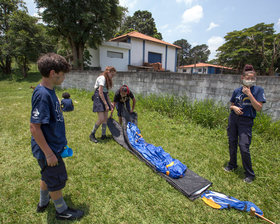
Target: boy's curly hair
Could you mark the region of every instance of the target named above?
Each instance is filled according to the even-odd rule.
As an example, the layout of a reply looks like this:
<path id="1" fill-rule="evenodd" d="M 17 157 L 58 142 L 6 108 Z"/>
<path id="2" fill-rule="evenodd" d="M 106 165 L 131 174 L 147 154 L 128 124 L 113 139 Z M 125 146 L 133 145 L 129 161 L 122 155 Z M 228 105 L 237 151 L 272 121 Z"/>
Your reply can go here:
<path id="1" fill-rule="evenodd" d="M 37 61 L 39 72 L 40 70 L 41 75 L 45 77 L 49 77 L 50 71 L 53 70 L 57 73 L 62 72 L 66 73 L 70 71 L 71 67 L 71 66 L 66 60 L 63 56 L 53 53 L 49 53 L 42 55 Z"/>

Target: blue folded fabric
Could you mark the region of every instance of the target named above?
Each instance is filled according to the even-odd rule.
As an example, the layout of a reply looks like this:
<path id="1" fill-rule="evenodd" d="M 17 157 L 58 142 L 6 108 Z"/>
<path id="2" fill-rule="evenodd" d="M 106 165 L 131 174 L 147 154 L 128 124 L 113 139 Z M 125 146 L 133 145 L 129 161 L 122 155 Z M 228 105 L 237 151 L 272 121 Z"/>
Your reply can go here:
<path id="1" fill-rule="evenodd" d="M 131 145 L 140 153 L 141 153 L 143 157 L 156 167 L 157 171 L 161 172 L 173 178 L 178 178 L 183 177 L 185 172 L 187 168 L 187 166 L 182 163 L 178 160 L 177 159 L 173 159 L 169 154 L 164 151 L 162 147 L 157 147 L 153 145 L 146 142 L 141 134 L 140 130 L 138 128 L 134 123 L 128 122 L 127 125 L 127 135 Z"/>

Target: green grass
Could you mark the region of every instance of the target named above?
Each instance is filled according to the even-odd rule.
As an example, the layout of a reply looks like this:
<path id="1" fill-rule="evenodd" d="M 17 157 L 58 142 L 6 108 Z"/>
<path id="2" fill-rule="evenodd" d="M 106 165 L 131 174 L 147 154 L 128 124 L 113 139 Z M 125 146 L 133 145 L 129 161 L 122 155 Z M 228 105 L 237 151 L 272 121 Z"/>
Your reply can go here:
<path id="1" fill-rule="evenodd" d="M 89 135 L 97 116 L 92 110 L 91 92 L 69 89 L 70 93 L 75 105 L 75 111 L 64 114 L 68 144 L 74 151 L 74 156 L 65 160 L 68 172 L 69 179 L 64 190 L 65 199 L 68 205 L 85 210 L 85 217 L 76 223 L 210 223 L 265 223 L 244 213 L 236 210 L 216 210 L 208 206 L 200 199 L 190 201 L 142 162 L 111 139 L 95 144 L 89 141 Z M 222 168 L 228 160 L 227 137 L 224 123 L 211 127 L 200 122 L 191 116 L 167 113 L 149 106 L 149 98 L 144 99 L 137 95 L 136 110 L 138 114 L 138 125 L 146 141 L 157 146 L 162 146 L 164 150 L 185 164 L 192 170 L 213 182 L 212 189 L 245 201 L 251 201 L 261 208 L 267 218 L 279 223 L 280 194 L 279 189 L 279 138 L 271 136 L 274 132 L 269 128 L 279 128 L 277 123 L 269 122 L 264 117 L 256 126 L 251 147 L 253 166 L 257 179 L 250 185 L 243 183 L 243 170 L 239 154 L 238 161 L 239 168 L 233 173 L 225 173 Z M 32 89 L 29 87 L 39 84 L 40 76 L 36 73 L 32 73 L 27 80 L 18 77 L 14 80 L 2 79 L 0 83 L 0 213 L 0 223 L 65 223 L 55 220 L 54 204 L 51 203 L 46 212 L 41 214 L 35 212 L 39 197 L 39 167 L 31 152 L 29 126 Z M 57 90 L 57 94 L 60 99 L 64 90 Z M 204 110 L 206 106 L 200 105 L 195 110 Z M 227 114 L 219 115 L 226 122 Z M 265 124 L 269 131 L 259 129 Z M 215 112 L 211 110 L 213 114 L 211 124 L 215 119 Z M 97 133 L 97 137 L 101 136 L 100 128 Z"/>

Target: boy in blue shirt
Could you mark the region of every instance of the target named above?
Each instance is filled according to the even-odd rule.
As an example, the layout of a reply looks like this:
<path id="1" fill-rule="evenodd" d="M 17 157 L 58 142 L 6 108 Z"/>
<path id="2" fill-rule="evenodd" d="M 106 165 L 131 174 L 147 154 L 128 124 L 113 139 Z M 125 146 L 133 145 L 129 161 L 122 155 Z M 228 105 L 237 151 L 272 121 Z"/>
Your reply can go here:
<path id="1" fill-rule="evenodd" d="M 259 86 L 255 86 L 256 80 L 256 74 L 254 70 L 252 65 L 245 65 L 243 73 L 241 77 L 242 82 L 243 86 L 238 88 L 234 90 L 233 94 L 230 100 L 231 104 L 230 108 L 231 112 L 229 117 L 228 124 L 227 132 L 228 132 L 230 160 L 228 164 L 224 169 L 228 172 L 233 170 L 237 168 L 237 145 L 239 141 L 240 154 L 241 153 L 243 167 L 245 171 L 245 178 L 243 182 L 250 183 L 255 179 L 255 175 L 252 166 L 249 148 L 251 143 L 252 133 L 253 120 L 256 116 L 256 111 L 260 111 L 263 105 L 266 101 L 264 92 L 263 88 Z"/>
<path id="2" fill-rule="evenodd" d="M 62 190 L 66 184 L 67 176 L 65 165 L 61 156 L 63 150 L 67 143 L 64 120 L 60 104 L 54 90 L 54 86 L 59 85 L 65 80 L 65 73 L 69 72 L 70 66 L 66 60 L 61 56 L 54 53 L 48 53 L 39 58 L 38 63 L 38 68 L 42 76 L 42 81 L 35 89 L 32 96 L 32 106 L 30 124 L 30 130 L 32 135 L 31 144 L 33 156 L 38 160 L 38 163 L 41 168 L 40 195 L 40 200 L 37 206 L 37 212 L 43 212 L 47 207 L 51 198 L 54 203 L 56 210 L 56 218 L 70 220 L 81 218 L 83 215 L 83 211 L 69 208 L 63 198 L 62 194 Z"/>
<path id="3" fill-rule="evenodd" d="M 68 92 L 64 92 L 62 95 L 63 99 L 61 101 L 61 107 L 64 112 L 74 111 L 72 110 L 74 110 L 74 106 L 71 97 L 70 99 L 70 94 Z"/>

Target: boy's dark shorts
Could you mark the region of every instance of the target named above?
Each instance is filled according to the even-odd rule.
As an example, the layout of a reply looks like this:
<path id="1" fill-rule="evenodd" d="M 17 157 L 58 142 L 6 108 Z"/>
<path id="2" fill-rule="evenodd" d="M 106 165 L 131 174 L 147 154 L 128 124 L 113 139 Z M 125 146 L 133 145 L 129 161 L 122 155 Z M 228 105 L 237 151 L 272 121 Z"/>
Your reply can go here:
<path id="1" fill-rule="evenodd" d="M 41 180 L 42 180 L 47 184 L 49 192 L 56 191 L 63 189 L 65 187 L 67 179 L 67 173 L 65 165 L 63 159 L 60 157 L 62 156 L 57 156 L 58 161 L 58 165 L 53 167 L 51 167 L 47 165 L 47 161 L 44 159 L 38 159 L 38 163 L 41 168 Z"/>

